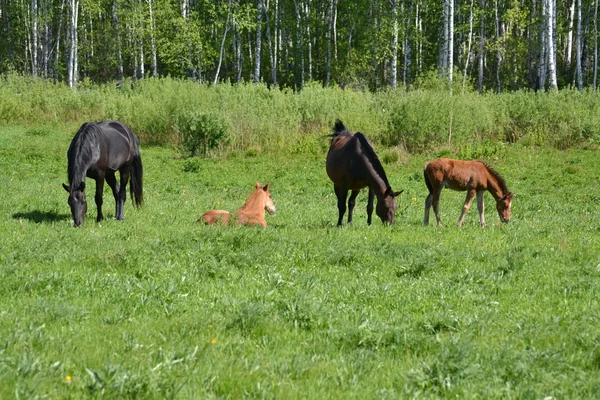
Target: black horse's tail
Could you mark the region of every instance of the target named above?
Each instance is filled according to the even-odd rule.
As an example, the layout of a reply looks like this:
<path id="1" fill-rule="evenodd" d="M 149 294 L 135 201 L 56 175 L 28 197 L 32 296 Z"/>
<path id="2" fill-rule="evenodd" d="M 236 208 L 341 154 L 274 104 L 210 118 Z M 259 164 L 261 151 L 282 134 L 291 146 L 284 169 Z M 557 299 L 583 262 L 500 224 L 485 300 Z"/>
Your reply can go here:
<path id="1" fill-rule="evenodd" d="M 138 150 L 134 156 L 132 162 L 130 166 L 130 190 L 132 201 L 135 206 L 139 208 L 143 205 L 143 168 L 141 156 Z"/>
<path id="2" fill-rule="evenodd" d="M 427 165 L 424 169 L 423 173 L 425 182 L 426 185 L 430 194 L 433 194 L 433 188 L 431 183 L 427 175 Z"/>

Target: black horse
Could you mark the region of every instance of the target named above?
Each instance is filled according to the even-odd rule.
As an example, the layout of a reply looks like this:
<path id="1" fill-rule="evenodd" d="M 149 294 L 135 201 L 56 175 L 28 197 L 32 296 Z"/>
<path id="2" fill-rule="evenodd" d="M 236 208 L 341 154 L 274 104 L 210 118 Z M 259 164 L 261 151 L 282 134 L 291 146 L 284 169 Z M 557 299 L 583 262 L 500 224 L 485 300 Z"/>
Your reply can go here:
<path id="1" fill-rule="evenodd" d="M 104 180 L 111 187 L 116 203 L 116 220 L 123 220 L 123 209 L 126 198 L 126 186 L 131 177 L 130 189 L 134 204 L 137 208 L 143 204 L 143 191 L 142 182 L 143 170 L 141 156 L 139 150 L 139 141 L 135 134 L 123 123 L 109 120 L 96 123 L 84 123 L 80 128 L 70 144 L 67 154 L 68 162 L 68 174 L 69 186 L 63 184 L 64 189 L 69 193 L 68 201 L 76 228 L 83 224 L 87 208 L 85 192 L 85 177 L 93 178 L 96 182 L 95 200 L 97 207 L 97 222 L 103 221 L 102 211 Z M 120 186 L 117 182 L 115 175 L 116 171 L 120 171 Z"/>
<path id="2" fill-rule="evenodd" d="M 337 119 L 326 161 L 326 170 L 329 177 L 334 184 L 334 189 L 338 202 L 339 217 L 337 225 L 341 227 L 346 207 L 345 202 L 348 195 L 348 190 L 352 192 L 348 201 L 348 223 L 351 223 L 355 200 L 360 190 L 366 187 L 370 188 L 367 207 L 367 224 L 371 224 L 374 197 L 376 196 L 378 200 L 376 208 L 376 213 L 384 223 L 394 223 L 397 206 L 396 197 L 403 191 L 393 192 L 384 170 L 373 148 L 365 136 L 359 132 L 353 134 L 349 132 L 341 121 Z"/>

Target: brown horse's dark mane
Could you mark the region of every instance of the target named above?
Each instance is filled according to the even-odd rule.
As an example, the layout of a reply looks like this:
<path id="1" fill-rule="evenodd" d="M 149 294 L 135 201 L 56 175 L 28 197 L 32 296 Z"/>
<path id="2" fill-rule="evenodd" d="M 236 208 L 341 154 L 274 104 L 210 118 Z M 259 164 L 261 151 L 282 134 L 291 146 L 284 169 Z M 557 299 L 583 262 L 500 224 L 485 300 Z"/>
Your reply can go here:
<path id="1" fill-rule="evenodd" d="M 379 159 L 372 146 L 365 136 L 361 132 L 357 132 L 354 136 L 358 139 L 361 144 L 362 149 L 374 168 L 386 185 L 386 189 L 390 189 L 390 185 L 387 176 L 381 163 Z"/>
<path id="2" fill-rule="evenodd" d="M 480 161 L 486 168 L 489 172 L 497 181 L 504 195 L 510 192 L 507 186 L 505 179 L 493 168 L 485 162 L 480 160 Z"/>

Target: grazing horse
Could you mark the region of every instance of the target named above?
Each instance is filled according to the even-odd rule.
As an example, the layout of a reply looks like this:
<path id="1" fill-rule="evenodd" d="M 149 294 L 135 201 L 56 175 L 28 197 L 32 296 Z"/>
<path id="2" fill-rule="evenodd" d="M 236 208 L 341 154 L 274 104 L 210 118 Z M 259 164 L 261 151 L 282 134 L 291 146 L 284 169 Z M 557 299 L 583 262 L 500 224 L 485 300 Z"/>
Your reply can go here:
<path id="1" fill-rule="evenodd" d="M 255 190 L 249 196 L 245 203 L 234 215 L 235 224 L 238 226 L 243 225 L 260 225 L 266 229 L 265 210 L 272 216 L 276 211 L 269 188 L 269 183 L 263 186 L 255 181 Z M 201 218 L 206 224 L 214 224 L 219 221 L 223 224 L 229 224 L 230 220 L 230 212 L 223 210 L 211 210 L 203 214 Z"/>
<path id="2" fill-rule="evenodd" d="M 335 124 L 330 147 L 326 161 L 326 170 L 329 177 L 334 184 L 334 189 L 338 202 L 339 217 L 337 225 L 341 227 L 346 207 L 346 199 L 348 195 L 348 191 L 352 191 L 348 203 L 348 223 L 352 223 L 352 215 L 355 204 L 355 199 L 362 188 L 369 187 L 369 194 L 367 208 L 367 222 L 369 226 L 372 220 L 373 202 L 375 195 L 377 199 L 376 213 L 383 223 L 394 223 L 397 206 L 396 198 L 401 192 L 393 192 L 383 168 L 373 148 L 365 136 L 359 132 L 354 134 L 350 133 L 341 121 L 337 120 Z"/>
<path id="3" fill-rule="evenodd" d="M 68 201 L 76 228 L 83 224 L 87 208 L 85 189 L 85 180 L 86 176 L 96 181 L 95 201 L 97 206 L 97 222 L 102 221 L 104 217 L 102 211 L 104 181 L 106 180 L 111 189 L 116 202 L 116 220 L 123 220 L 123 209 L 126 198 L 126 186 L 131 177 L 130 189 L 134 204 L 137 208 L 143 204 L 143 190 L 142 183 L 143 169 L 141 157 L 139 150 L 139 140 L 131 130 L 123 123 L 116 121 L 103 121 L 96 123 L 84 123 L 77 132 L 70 145 L 67 153 L 68 163 L 68 175 L 69 185 L 62 184 L 64 188 L 69 194 Z M 120 172 L 120 185 L 115 176 L 116 170 Z"/>
<path id="4" fill-rule="evenodd" d="M 509 191 L 503 177 L 491 167 L 480 161 L 466 161 L 442 158 L 425 163 L 424 170 L 425 182 L 429 191 L 425 204 L 424 224 L 428 226 L 430 208 L 433 204 L 438 226 L 442 224 L 439 213 L 439 198 L 443 187 L 458 191 L 467 191 L 466 199 L 463 206 L 461 214 L 457 223 L 458 228 L 462 225 L 464 218 L 470 207 L 473 198 L 477 195 L 477 204 L 481 226 L 485 226 L 484 207 L 484 191 L 489 191 L 496 201 L 496 209 L 502 222 L 509 222 L 511 214 L 511 207 L 514 194 Z"/>

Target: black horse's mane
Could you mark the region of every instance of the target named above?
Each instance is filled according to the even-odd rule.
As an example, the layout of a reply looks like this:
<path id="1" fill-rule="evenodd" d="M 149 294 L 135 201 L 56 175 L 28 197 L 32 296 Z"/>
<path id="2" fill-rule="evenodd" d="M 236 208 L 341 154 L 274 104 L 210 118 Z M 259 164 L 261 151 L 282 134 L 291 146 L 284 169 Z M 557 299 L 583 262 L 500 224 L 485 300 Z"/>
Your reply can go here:
<path id="1" fill-rule="evenodd" d="M 99 129 L 95 123 L 85 123 L 80 128 L 76 134 L 67 152 L 68 164 L 68 180 L 72 188 L 77 188 L 85 178 L 87 170 L 91 162 L 96 158 L 98 153 Z"/>
<path id="2" fill-rule="evenodd" d="M 490 173 L 497 181 L 500 187 L 503 192 L 503 194 L 506 194 L 510 192 L 507 186 L 505 179 L 501 176 L 499 172 L 483 161 L 480 161 L 487 169 Z"/>

